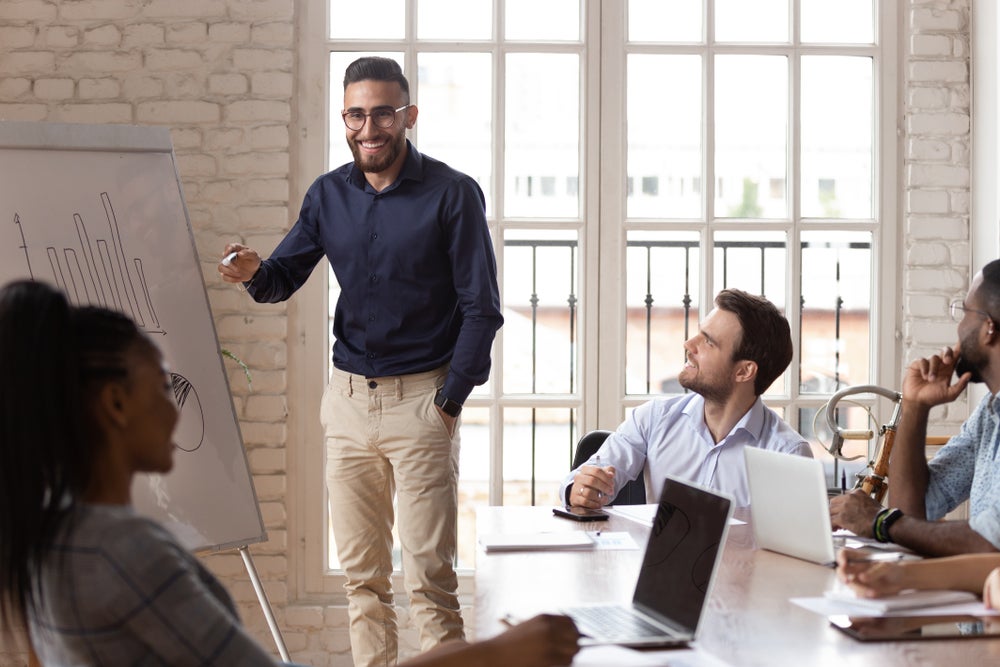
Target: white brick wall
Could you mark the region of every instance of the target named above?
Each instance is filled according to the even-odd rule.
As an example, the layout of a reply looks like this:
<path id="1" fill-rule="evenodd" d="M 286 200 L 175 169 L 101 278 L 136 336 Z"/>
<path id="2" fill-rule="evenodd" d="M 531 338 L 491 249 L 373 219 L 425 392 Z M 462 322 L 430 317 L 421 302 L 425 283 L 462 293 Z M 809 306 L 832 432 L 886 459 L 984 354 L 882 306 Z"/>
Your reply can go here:
<path id="1" fill-rule="evenodd" d="M 255 374 L 252 394 L 239 368 L 230 368 L 230 380 L 270 540 L 250 547 L 293 659 L 302 664 L 337 667 L 350 665 L 345 610 L 317 605 L 287 604 L 294 589 L 288 568 L 286 414 L 287 350 L 286 308 L 282 305 L 255 306 L 234 287 L 222 285 L 215 279 L 214 263 L 227 239 L 238 239 L 261 249 L 274 247 L 301 202 L 289 200 L 292 178 L 311 180 L 316 174 L 290 175 L 296 41 L 293 0 L 3 0 L 0 4 L 0 120 L 149 124 L 170 127 L 192 222 L 221 343 L 247 362 Z M 905 363 L 954 340 L 954 328 L 945 311 L 947 301 L 967 289 L 969 277 L 969 44 L 970 0 L 903 0 L 906 34 L 901 35 L 904 119 L 901 253 L 905 315 L 902 329 Z M 248 629 L 268 648 L 274 645 L 239 557 L 230 552 L 205 558 L 235 596 Z M 0 643 L 0 667 L 26 664 L 14 641 Z M 959 404 L 940 414 L 957 425 L 964 417 L 968 406 Z M 413 636 L 407 632 L 401 640 L 407 651 L 414 650 Z"/>
<path id="2" fill-rule="evenodd" d="M 299 202 L 289 202 L 295 54 L 295 0 L 73 0 L 3 0 L 0 4 L 0 120 L 162 125 L 170 128 L 182 182 L 221 343 L 252 366 L 252 394 L 238 365 L 226 362 L 269 541 L 251 548 L 255 563 L 294 658 L 307 665 L 350 665 L 344 610 L 319 608 L 319 617 L 286 614 L 291 588 L 288 575 L 287 490 L 287 327 L 285 306 L 255 306 L 238 288 L 220 283 L 214 265 L 226 240 L 242 240 L 260 248 L 272 248 L 289 225 L 289 209 L 298 210 Z M 204 558 L 236 598 L 247 626 L 268 649 L 275 647 L 242 561 L 235 551 Z M 0 666 L 26 664 L 17 644 L 6 638 L 0 644 Z M 297 618 L 311 619 L 296 628 Z"/>
<path id="3" fill-rule="evenodd" d="M 905 15 L 908 38 L 900 38 L 903 50 L 901 69 L 906 77 L 902 99 L 905 134 L 903 150 L 904 171 L 903 176 L 902 285 L 904 295 L 903 348 L 903 369 L 913 360 L 934 352 L 956 341 L 956 327 L 947 314 L 947 302 L 966 293 L 971 276 L 979 267 L 970 267 L 970 242 L 969 188 L 971 183 L 970 136 L 971 121 L 969 53 L 970 43 L 971 0 L 907 0 Z M 954 432 L 969 411 L 965 394 L 953 405 L 932 411 L 931 423 L 936 432 Z"/>

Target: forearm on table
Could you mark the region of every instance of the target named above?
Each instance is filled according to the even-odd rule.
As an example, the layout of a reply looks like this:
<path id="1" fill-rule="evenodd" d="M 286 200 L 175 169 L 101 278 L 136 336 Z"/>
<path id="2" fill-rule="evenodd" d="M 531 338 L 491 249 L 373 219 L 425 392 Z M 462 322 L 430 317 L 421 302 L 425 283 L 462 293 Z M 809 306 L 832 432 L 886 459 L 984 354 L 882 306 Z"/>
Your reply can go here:
<path id="1" fill-rule="evenodd" d="M 989 572 L 1000 565 L 1000 553 L 980 553 L 929 559 L 913 562 L 902 563 L 904 588 L 927 589 L 943 589 L 964 590 L 980 594 L 985 580 Z"/>
<path id="2" fill-rule="evenodd" d="M 889 536 L 893 542 L 913 550 L 925 556 L 936 557 L 963 554 L 997 552 L 996 547 L 981 535 L 972 529 L 966 521 L 927 521 L 906 515 L 904 511 L 904 515 L 890 527 Z"/>

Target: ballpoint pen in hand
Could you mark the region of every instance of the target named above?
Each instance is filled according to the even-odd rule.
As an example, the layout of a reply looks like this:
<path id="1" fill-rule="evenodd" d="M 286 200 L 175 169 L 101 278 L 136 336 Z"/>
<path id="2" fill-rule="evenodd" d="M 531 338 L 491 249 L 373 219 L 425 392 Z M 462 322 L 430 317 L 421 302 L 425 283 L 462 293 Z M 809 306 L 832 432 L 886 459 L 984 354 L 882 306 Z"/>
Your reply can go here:
<path id="1" fill-rule="evenodd" d="M 594 465 L 599 468 L 601 467 L 601 458 L 599 454 L 595 458 Z M 599 488 L 597 491 L 598 500 L 602 502 L 604 494 Z"/>

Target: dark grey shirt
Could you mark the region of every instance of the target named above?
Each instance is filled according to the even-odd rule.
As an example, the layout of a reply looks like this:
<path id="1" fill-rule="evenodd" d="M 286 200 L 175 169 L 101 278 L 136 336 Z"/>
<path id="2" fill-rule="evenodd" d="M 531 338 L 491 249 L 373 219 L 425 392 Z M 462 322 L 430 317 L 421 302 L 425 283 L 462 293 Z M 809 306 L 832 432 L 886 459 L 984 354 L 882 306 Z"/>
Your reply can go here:
<path id="1" fill-rule="evenodd" d="M 31 638 L 41 663 L 47 667 L 94 665 L 218 665 L 273 666 L 278 662 L 243 631 L 231 599 L 218 580 L 159 524 L 138 515 L 131 506 L 107 505 L 82 505 L 73 516 L 73 521 L 56 542 L 40 573 L 44 596 L 30 621 Z"/>

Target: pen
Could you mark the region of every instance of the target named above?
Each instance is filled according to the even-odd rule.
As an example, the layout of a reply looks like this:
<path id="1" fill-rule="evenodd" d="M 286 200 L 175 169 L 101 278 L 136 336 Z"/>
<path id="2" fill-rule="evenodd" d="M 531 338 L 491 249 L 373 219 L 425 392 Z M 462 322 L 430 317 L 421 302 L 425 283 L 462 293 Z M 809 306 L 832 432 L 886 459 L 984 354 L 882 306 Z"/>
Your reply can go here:
<path id="1" fill-rule="evenodd" d="M 842 470 L 841 483 L 841 489 L 842 493 L 846 493 L 847 489 L 846 488 L 846 470 Z"/>
<path id="2" fill-rule="evenodd" d="M 597 467 L 601 467 L 601 458 L 598 453 L 595 457 L 594 465 Z M 602 500 L 604 495 L 602 491 L 598 490 L 597 494 L 598 496 L 598 501 Z"/>
<path id="3" fill-rule="evenodd" d="M 233 260 L 237 257 L 239 251 L 234 251 L 227 255 L 221 260 L 221 264 L 225 266 L 229 266 Z"/>
<path id="4" fill-rule="evenodd" d="M 863 563 L 886 562 L 895 562 L 905 559 L 907 555 L 902 552 L 886 552 L 884 553 L 877 553 L 868 555 L 862 558 L 854 558 L 850 559 L 849 563 Z"/>

